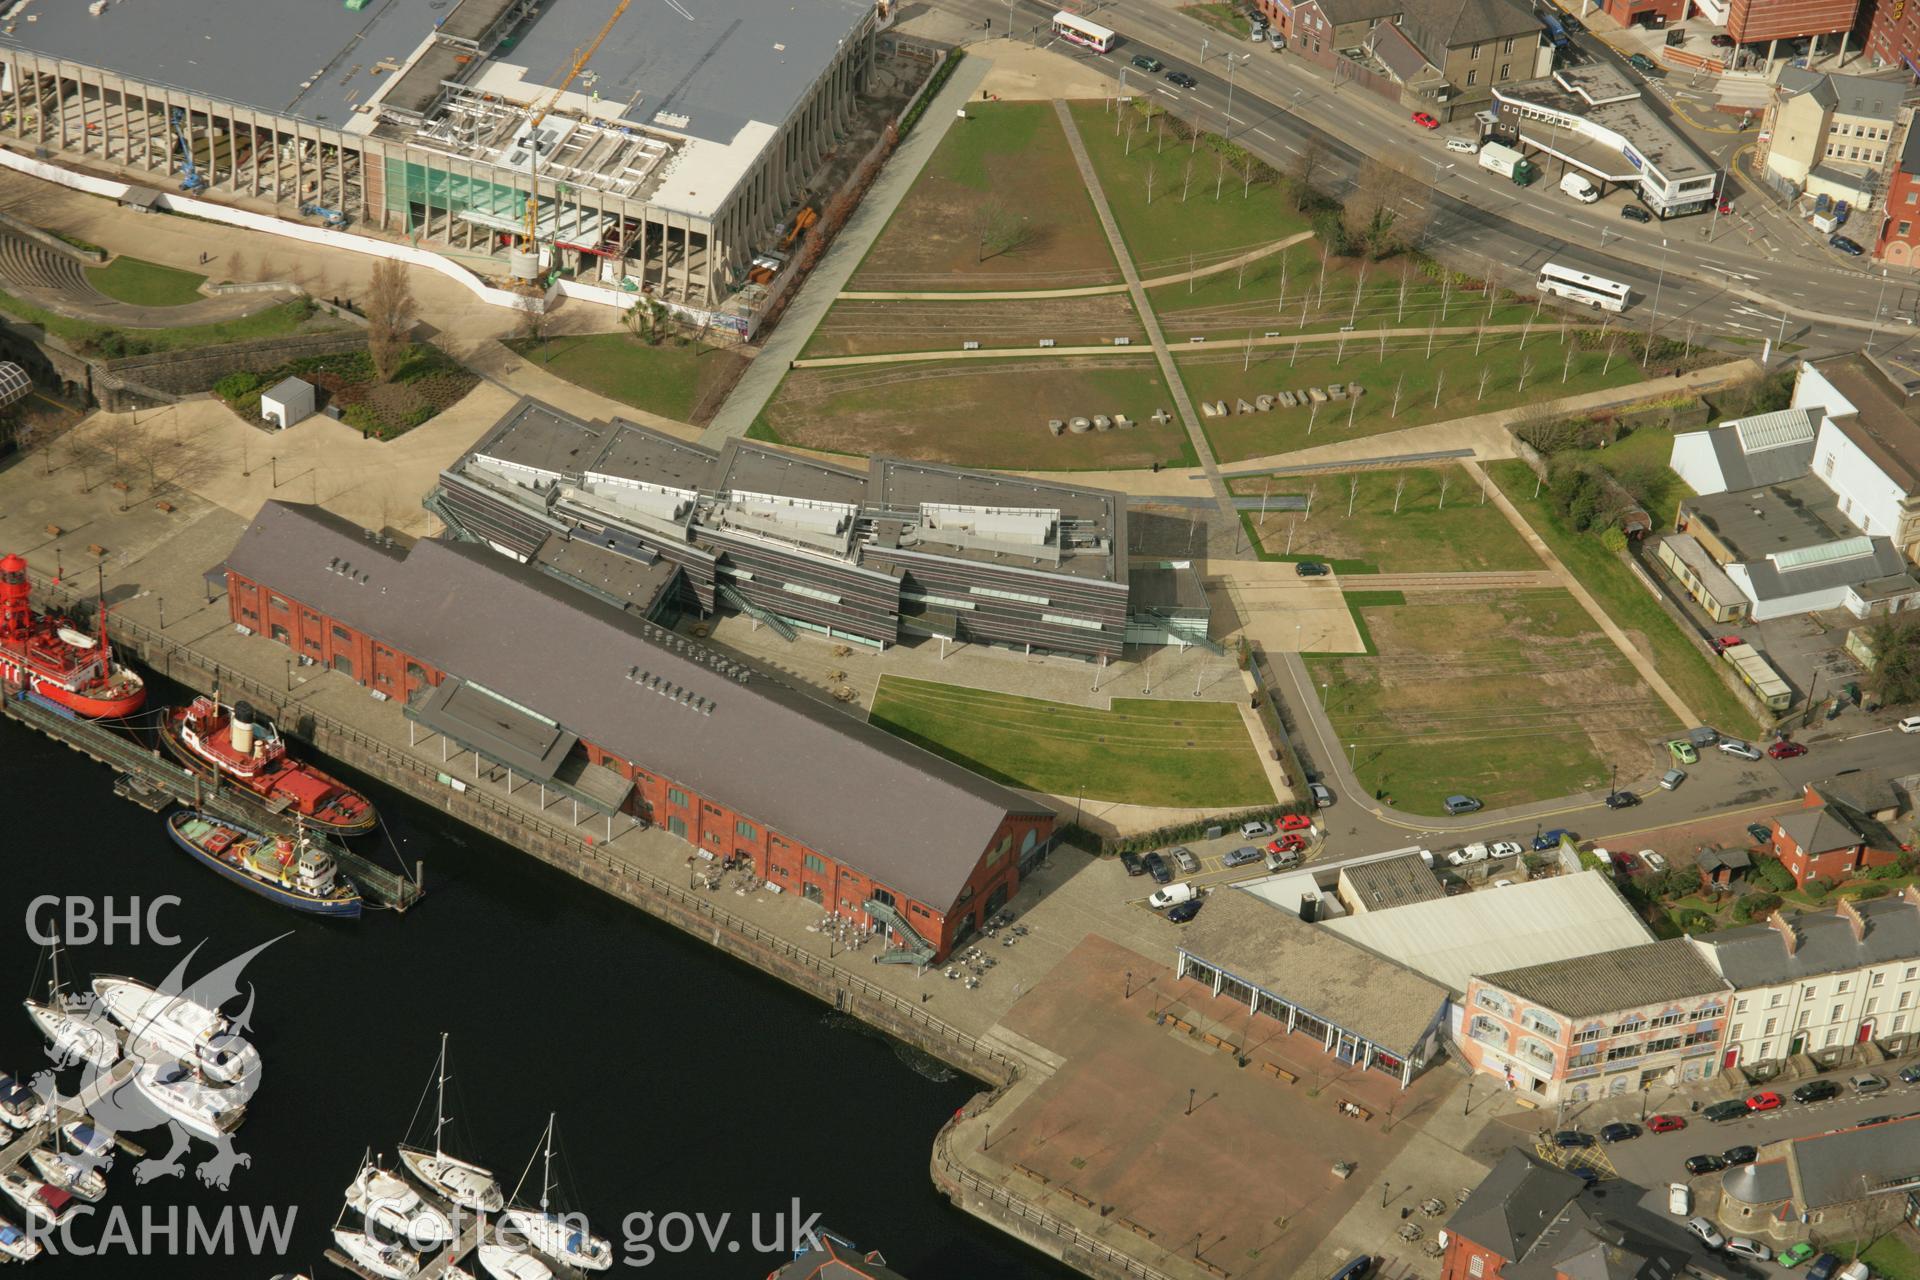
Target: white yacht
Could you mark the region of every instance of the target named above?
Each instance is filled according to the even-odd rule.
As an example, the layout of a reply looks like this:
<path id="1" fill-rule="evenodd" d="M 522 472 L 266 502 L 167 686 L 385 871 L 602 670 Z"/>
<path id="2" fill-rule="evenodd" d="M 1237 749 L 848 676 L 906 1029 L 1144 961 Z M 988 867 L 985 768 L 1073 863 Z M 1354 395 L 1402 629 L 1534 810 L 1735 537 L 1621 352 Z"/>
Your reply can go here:
<path id="1" fill-rule="evenodd" d="M 41 1246 L 18 1227 L 0 1217 L 0 1259 L 24 1262 L 31 1261 L 41 1253 Z"/>
<path id="2" fill-rule="evenodd" d="M 244 1118 L 245 1108 L 236 1091 L 226 1087 L 209 1084 L 183 1065 L 150 1063 L 140 1067 L 133 1080 L 141 1094 L 189 1132 L 216 1143 L 237 1129 Z"/>
<path id="3" fill-rule="evenodd" d="M 482 1244 L 477 1251 L 480 1263 L 484 1270 L 496 1280 L 552 1280 L 552 1269 L 535 1256 L 495 1243 Z"/>
<path id="4" fill-rule="evenodd" d="M 45 1117 L 48 1107 L 47 1100 L 10 1076 L 0 1074 L 0 1120 L 17 1129 L 27 1129 Z"/>
<path id="5" fill-rule="evenodd" d="M 58 961 L 60 947 L 50 947 L 52 967 L 47 996 L 43 1002 L 30 999 L 23 1002 L 26 1011 L 51 1046 L 56 1063 L 63 1066 L 83 1062 L 102 1070 L 110 1068 L 120 1057 L 121 1047 L 118 1033 L 106 1019 L 86 1009 L 64 993 L 59 974 Z"/>
<path id="6" fill-rule="evenodd" d="M 423 1199 L 405 1179 L 364 1158 L 360 1172 L 346 1191 L 346 1203 L 374 1225 L 424 1251 L 454 1240 L 454 1226 L 447 1215 Z"/>
<path id="7" fill-rule="evenodd" d="M 104 1174 L 99 1170 L 73 1157 L 42 1147 L 29 1152 L 29 1157 L 38 1175 L 49 1185 L 66 1191 L 78 1198 L 89 1203 L 98 1203 L 106 1194 L 107 1186 Z"/>
<path id="8" fill-rule="evenodd" d="M 105 977 L 92 980 L 93 991 L 113 1019 L 127 1030 L 129 1051 L 169 1054 L 193 1065 L 218 1084 L 233 1084 L 260 1066 L 256 1048 L 233 1033 L 227 1016 L 180 995 L 168 995 L 134 979 Z"/>
<path id="9" fill-rule="evenodd" d="M 397 1245 L 382 1242 L 363 1232 L 336 1226 L 333 1230 L 334 1241 L 352 1261 L 366 1271 L 385 1280 L 410 1280 L 420 1271 L 420 1261 L 417 1255 Z"/>
<path id="10" fill-rule="evenodd" d="M 462 1208 L 485 1213 L 495 1213 L 504 1208 L 505 1198 L 492 1171 L 445 1153 L 441 1143 L 447 1120 L 445 1104 L 447 1037 L 444 1032 L 435 1075 L 436 1103 L 433 1151 L 401 1145 L 397 1151 L 406 1169 L 430 1189 Z"/>
<path id="11" fill-rule="evenodd" d="M 57 1226 L 74 1203 L 72 1194 L 49 1185 L 18 1169 L 0 1173 L 0 1191 L 10 1199 L 32 1220 L 36 1220 L 48 1226 Z"/>
<path id="12" fill-rule="evenodd" d="M 60 1128 L 61 1135 L 74 1152 L 82 1158 L 80 1162 L 89 1167 L 104 1170 L 112 1166 L 116 1150 L 114 1138 L 95 1129 L 89 1119 L 71 1121 Z"/>
<path id="13" fill-rule="evenodd" d="M 501 1215 L 500 1225 L 515 1232 L 534 1249 L 566 1265 L 592 1271 L 608 1270 L 613 1264 L 613 1252 L 609 1241 L 592 1234 L 583 1215 L 561 1215 L 550 1210 L 552 1187 L 552 1162 L 555 1118 L 551 1114 L 543 1142 L 544 1151 L 543 1180 L 538 1210 L 513 1207 Z"/>

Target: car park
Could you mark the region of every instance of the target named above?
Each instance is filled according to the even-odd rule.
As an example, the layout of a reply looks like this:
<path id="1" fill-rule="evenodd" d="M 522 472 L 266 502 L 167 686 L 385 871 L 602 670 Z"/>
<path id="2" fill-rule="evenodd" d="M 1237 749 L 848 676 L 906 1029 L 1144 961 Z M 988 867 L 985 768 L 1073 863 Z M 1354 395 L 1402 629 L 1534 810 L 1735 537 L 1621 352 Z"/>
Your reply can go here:
<path id="1" fill-rule="evenodd" d="M 1228 868 L 1234 868 L 1261 861 L 1265 855 L 1259 848 L 1252 846 L 1243 846 L 1230 852 L 1224 856 L 1223 863 Z"/>
<path id="2" fill-rule="evenodd" d="M 1266 852 L 1275 854 L 1284 853 L 1298 853 L 1307 846 L 1306 838 L 1296 832 L 1284 833 L 1268 843 Z"/>
<path id="3" fill-rule="evenodd" d="M 1533 851 L 1544 851 L 1549 850 L 1560 844 L 1563 839 L 1575 837 L 1575 833 L 1569 830 L 1556 828 L 1548 831 L 1534 838 L 1532 845 Z"/>
<path id="4" fill-rule="evenodd" d="M 1684 739 L 1671 740 L 1666 744 L 1670 755 L 1677 765 L 1691 765 L 1698 762 L 1698 754 L 1693 744 Z"/>
<path id="5" fill-rule="evenodd" d="M 1202 901 L 1196 898 L 1175 905 L 1166 912 L 1166 919 L 1174 923 L 1187 923 L 1197 916 L 1202 906 Z"/>
<path id="6" fill-rule="evenodd" d="M 1554 1132 L 1553 1139 L 1555 1146 L 1562 1149 L 1581 1149 L 1593 1147 L 1595 1141 L 1594 1137 L 1577 1129 Z"/>
<path id="7" fill-rule="evenodd" d="M 1727 1240 L 1724 1250 L 1730 1254 L 1762 1262 L 1770 1261 L 1774 1255 L 1768 1246 L 1746 1237 L 1734 1237 Z"/>
<path id="8" fill-rule="evenodd" d="M 1274 850 L 1270 848 L 1265 857 L 1265 864 L 1268 871 L 1276 872 L 1292 868 L 1300 863 L 1301 857 L 1298 852 L 1286 850 Z"/>
<path id="9" fill-rule="evenodd" d="M 1830 1253 L 1821 1253 L 1812 1263 L 1807 1273 L 1807 1280 L 1830 1280 L 1840 1265 L 1840 1260 L 1837 1255 Z"/>
<path id="10" fill-rule="evenodd" d="M 1749 1111 L 1757 1113 L 1770 1111 L 1780 1108 L 1784 1103 L 1782 1096 L 1776 1092 L 1770 1091 L 1763 1091 L 1750 1096 L 1746 1100 L 1746 1105 Z"/>
<path id="11" fill-rule="evenodd" d="M 1816 1246 L 1804 1241 L 1795 1244 L 1782 1251 L 1778 1256 L 1777 1261 L 1782 1267 L 1789 1268 L 1796 1267 L 1814 1255 Z"/>
<path id="12" fill-rule="evenodd" d="M 1130 851 L 1123 851 L 1120 855 L 1121 862 L 1128 876 L 1138 876 L 1144 874 L 1146 870 L 1145 864 L 1137 853 Z"/>
<path id="13" fill-rule="evenodd" d="M 1158 59 L 1144 54 L 1134 55 L 1131 61 L 1132 65 L 1137 68 L 1153 74 L 1159 74 L 1164 68 L 1164 64 Z"/>
<path id="14" fill-rule="evenodd" d="M 1482 804 L 1478 799 L 1464 795 L 1457 794 L 1446 797 L 1444 804 L 1447 814 L 1457 816 L 1476 812 L 1482 808 Z"/>
<path id="15" fill-rule="evenodd" d="M 1519 843 L 1512 841 L 1500 841 L 1492 843 L 1489 847 L 1489 853 L 1491 857 L 1499 858 L 1520 856 L 1525 852 Z"/>
<path id="16" fill-rule="evenodd" d="M 1167 851 L 1182 872 L 1186 874 L 1194 874 L 1200 870 L 1200 864 L 1197 858 L 1190 850 L 1183 846 L 1176 846 Z"/>
<path id="17" fill-rule="evenodd" d="M 1888 1088 L 1888 1082 L 1884 1076 L 1872 1073 L 1862 1073 L 1849 1078 L 1848 1083 L 1857 1094 L 1871 1094 L 1881 1092 Z"/>
<path id="18" fill-rule="evenodd" d="M 1651 213 L 1642 206 L 1628 202 L 1621 207 L 1620 216 L 1626 219 L 1641 223 L 1650 223 L 1652 219 Z"/>
<path id="19" fill-rule="evenodd" d="M 1264 821 L 1255 820 L 1244 823 L 1240 828 L 1239 833 L 1243 838 L 1250 839 L 1269 836 L 1273 834 L 1274 828 L 1272 824 Z M 1282 824 L 1286 826 L 1286 819 L 1296 815 L 1287 815 L 1282 818 Z"/>
<path id="20" fill-rule="evenodd" d="M 1723 738 L 1716 745 L 1718 749 L 1727 754 L 1751 761 L 1756 761 L 1762 759 L 1762 753 L 1752 745 L 1737 739 Z"/>
<path id="21" fill-rule="evenodd" d="M 1309 829 L 1313 823 L 1310 815 L 1290 813 L 1281 816 L 1279 824 L 1281 831 L 1301 831 Z M 1271 827 L 1269 830 L 1258 834 L 1272 834 Z"/>
<path id="22" fill-rule="evenodd" d="M 1830 236 L 1828 242 L 1831 247 L 1845 255 L 1853 257 L 1862 256 L 1865 251 L 1862 246 L 1847 236 L 1836 233 Z"/>
<path id="23" fill-rule="evenodd" d="M 1640 1135 L 1641 1131 L 1638 1125 L 1627 1122 L 1615 1122 L 1605 1125 L 1600 1132 L 1601 1142 L 1612 1144 L 1630 1140 Z"/>
<path id="24" fill-rule="evenodd" d="M 1641 869 L 1635 855 L 1624 850 L 1611 855 L 1611 860 L 1616 871 L 1627 874 L 1636 874 Z"/>
<path id="25" fill-rule="evenodd" d="M 1198 896 L 1198 891 L 1191 883 L 1181 882 L 1167 885 L 1153 892 L 1147 900 L 1150 908 L 1162 909 L 1192 900 Z"/>
<path id="26" fill-rule="evenodd" d="M 1309 577 L 1328 576 L 1331 572 L 1330 567 L 1324 563 L 1312 561 L 1299 561 L 1295 567 L 1296 575 L 1300 577 Z"/>
<path id="27" fill-rule="evenodd" d="M 1788 759 L 1806 755 L 1809 749 L 1803 744 L 1786 740 L 1778 740 L 1768 746 L 1767 754 L 1774 759 Z"/>
<path id="28" fill-rule="evenodd" d="M 1415 124 L 1425 129 L 1437 129 L 1441 122 L 1429 113 L 1422 111 L 1412 112 L 1411 119 Z"/>
<path id="29" fill-rule="evenodd" d="M 1147 872 L 1155 882 L 1163 885 L 1171 882 L 1172 873 L 1164 858 L 1158 851 L 1147 853 L 1143 859 Z"/>
<path id="30" fill-rule="evenodd" d="M 1609 793 L 1606 798 L 1606 806 L 1611 810 L 1618 810 L 1632 807 L 1640 803 L 1640 796 L 1630 791 L 1620 790 Z"/>
<path id="31" fill-rule="evenodd" d="M 1717 1229 L 1710 1220 L 1702 1216 L 1696 1216 L 1689 1219 L 1686 1224 L 1687 1229 L 1695 1235 L 1710 1248 L 1717 1249 L 1725 1245 L 1725 1238 Z"/>
<path id="32" fill-rule="evenodd" d="M 1684 770 L 1675 768 L 1666 770 L 1661 776 L 1659 784 L 1662 789 L 1670 791 L 1676 790 L 1686 779 L 1688 775 Z"/>
<path id="33" fill-rule="evenodd" d="M 1653 850 L 1641 850 L 1638 855 L 1639 859 L 1649 873 L 1664 873 L 1667 869 L 1668 864 L 1664 856 Z"/>
<path id="34" fill-rule="evenodd" d="M 1671 1215 L 1685 1217 L 1691 1213 L 1692 1204 L 1691 1189 L 1687 1184 L 1676 1182 L 1669 1185 L 1668 1207 Z"/>
<path id="35" fill-rule="evenodd" d="M 1698 1154 L 1688 1158 L 1684 1165 L 1687 1172 L 1693 1175 L 1702 1175 L 1720 1171 L 1726 1167 L 1722 1156 L 1711 1154 Z"/>
<path id="36" fill-rule="evenodd" d="M 1716 1123 L 1737 1118 L 1748 1114 L 1749 1109 L 1745 1101 L 1738 1099 L 1727 1099 L 1710 1104 L 1701 1112 L 1708 1120 Z"/>
<path id="37" fill-rule="evenodd" d="M 1650 1131 L 1656 1134 L 1682 1130 L 1687 1126 L 1684 1117 L 1670 1114 L 1655 1114 L 1648 1119 L 1647 1126 Z"/>
<path id="38" fill-rule="evenodd" d="M 1655 63 L 1644 54 L 1636 53 L 1627 58 L 1629 65 L 1644 75 L 1654 75 L 1658 69 Z"/>
<path id="39" fill-rule="evenodd" d="M 1746 826 L 1746 832 L 1758 844 L 1770 844 L 1772 840 L 1772 833 L 1770 828 L 1764 824 L 1754 823 Z"/>
<path id="40" fill-rule="evenodd" d="M 1336 800 L 1330 789 L 1320 782 L 1311 782 L 1308 787 L 1316 808 L 1327 808 L 1332 807 Z"/>
<path id="41" fill-rule="evenodd" d="M 1757 1148 L 1751 1145 L 1738 1145 L 1723 1152 L 1721 1157 L 1728 1168 L 1753 1163 L 1757 1158 Z"/>
<path id="42" fill-rule="evenodd" d="M 1795 1102 L 1803 1104 L 1823 1101 L 1838 1097 L 1842 1091 L 1837 1082 L 1827 1079 L 1816 1079 L 1801 1084 L 1792 1091 L 1792 1097 Z"/>

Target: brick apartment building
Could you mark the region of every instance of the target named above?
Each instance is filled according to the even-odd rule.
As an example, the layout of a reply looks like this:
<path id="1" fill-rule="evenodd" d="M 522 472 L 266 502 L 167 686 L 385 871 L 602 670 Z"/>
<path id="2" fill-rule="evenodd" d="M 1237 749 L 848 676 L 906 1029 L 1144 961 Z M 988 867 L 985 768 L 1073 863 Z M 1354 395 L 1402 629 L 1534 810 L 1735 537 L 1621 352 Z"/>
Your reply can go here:
<path id="1" fill-rule="evenodd" d="M 1887 169 L 1881 229 L 1873 248 L 1874 256 L 1890 265 L 1909 267 L 1915 265 L 1920 249 L 1920 131 L 1909 127 L 1895 163 Z"/>
<path id="2" fill-rule="evenodd" d="M 1860 0 L 1860 25 L 1864 30 L 1863 49 L 1872 68 L 1902 67 L 1911 74 L 1920 74 L 1920 4 L 1913 0 Z"/>
<path id="3" fill-rule="evenodd" d="M 222 564 L 234 624 L 287 646 L 302 662 L 327 668 L 403 705 L 408 717 L 522 782 L 596 812 L 643 817 L 712 856 L 741 858 L 760 877 L 833 913 L 887 932 L 890 959 L 928 962 L 943 956 L 1018 891 L 1022 870 L 1046 848 L 1055 818 L 1050 810 L 618 606 L 479 545 L 427 540 L 406 549 L 314 507 L 269 501 Z"/>
<path id="4" fill-rule="evenodd" d="M 1868 869 L 1896 861 L 1901 856 L 1897 838 L 1877 820 L 1822 792 L 1816 787 L 1808 787 L 1801 810 L 1778 817 L 1770 821 L 1772 849 L 1800 887 L 1815 877 L 1832 884 Z"/>

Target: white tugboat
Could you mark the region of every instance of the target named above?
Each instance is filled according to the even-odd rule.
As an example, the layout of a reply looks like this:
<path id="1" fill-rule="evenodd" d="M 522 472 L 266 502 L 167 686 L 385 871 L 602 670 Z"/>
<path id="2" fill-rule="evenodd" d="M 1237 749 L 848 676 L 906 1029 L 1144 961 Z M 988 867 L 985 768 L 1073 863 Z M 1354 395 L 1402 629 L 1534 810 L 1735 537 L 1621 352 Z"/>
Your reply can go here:
<path id="1" fill-rule="evenodd" d="M 398 1154 L 408 1171 L 430 1189 L 460 1207 L 477 1212 L 496 1213 L 504 1208 L 505 1199 L 492 1171 L 447 1154 L 441 1144 L 447 1119 L 445 1103 L 447 1037 L 444 1032 L 435 1075 L 436 1113 L 433 1151 L 401 1145 Z"/>
<path id="2" fill-rule="evenodd" d="M 29 1152 L 29 1158 L 39 1176 L 49 1185 L 64 1190 L 87 1203 L 97 1203 L 105 1197 L 107 1186 L 103 1172 L 75 1158 L 43 1147 Z"/>
<path id="3" fill-rule="evenodd" d="M 129 1050 L 169 1054 L 191 1064 L 216 1083 L 233 1084 L 258 1068 L 260 1061 L 256 1048 L 233 1033 L 226 1015 L 199 1004 L 183 995 L 168 995 L 134 979 L 114 977 L 94 978 L 91 988 L 114 1021 L 126 1029 Z"/>
<path id="4" fill-rule="evenodd" d="M 404 1178 L 381 1167 L 376 1161 L 363 1157 L 361 1169 L 346 1193 L 346 1203 L 375 1226 L 423 1251 L 454 1240 L 454 1227 L 447 1215 L 424 1200 Z"/>
<path id="5" fill-rule="evenodd" d="M 420 1271 L 420 1261 L 417 1255 L 402 1247 L 377 1240 L 365 1232 L 336 1226 L 333 1230 L 334 1241 L 354 1263 L 368 1272 L 385 1280 L 410 1280 Z"/>
<path id="6" fill-rule="evenodd" d="M 543 1180 L 538 1209 L 511 1208 L 501 1215 L 500 1224 L 516 1233 L 534 1249 L 568 1266 L 594 1271 L 609 1270 L 613 1261 L 613 1252 L 609 1241 L 592 1234 L 583 1216 L 551 1212 L 553 1142 L 555 1118 L 551 1113 L 543 1142 Z"/>

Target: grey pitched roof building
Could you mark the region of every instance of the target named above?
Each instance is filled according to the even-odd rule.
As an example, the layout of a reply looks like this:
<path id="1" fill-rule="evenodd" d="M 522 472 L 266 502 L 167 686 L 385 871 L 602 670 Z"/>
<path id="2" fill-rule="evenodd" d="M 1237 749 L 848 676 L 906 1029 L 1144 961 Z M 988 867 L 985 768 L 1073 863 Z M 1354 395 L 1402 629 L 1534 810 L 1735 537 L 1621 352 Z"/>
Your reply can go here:
<path id="1" fill-rule="evenodd" d="M 1577 1019 L 1665 1003 L 1727 989 L 1725 980 L 1694 949 L 1689 940 L 1681 937 L 1482 976 L 1482 981 L 1537 1004 Z"/>
<path id="2" fill-rule="evenodd" d="M 1910 1115 L 1883 1122 L 1785 1140 L 1764 1146 L 1761 1161 L 1725 1176 L 1723 1192 L 1734 1201 L 1753 1206 L 1786 1204 L 1793 1215 L 1820 1213 L 1920 1184 L 1920 1115 Z"/>
<path id="3" fill-rule="evenodd" d="M 1824 805 L 1818 808 L 1799 810 L 1777 819 L 1778 828 L 1811 855 L 1854 846 L 1863 842 L 1865 837 L 1846 817 L 1831 806 Z"/>
<path id="4" fill-rule="evenodd" d="M 1443 899 L 1445 895 L 1438 878 L 1419 854 L 1407 854 L 1399 857 L 1375 859 L 1342 867 L 1339 874 L 1341 896 L 1350 912 L 1366 912 Z"/>
<path id="5" fill-rule="evenodd" d="M 225 562 L 229 570 L 340 620 L 549 721 L 562 730 L 718 800 L 779 833 L 840 859 L 901 893 L 942 910 L 953 904 L 1004 816 L 1051 812 L 1019 794 L 783 684 L 699 646 L 480 546 L 425 540 L 406 552 L 371 543 L 362 529 L 315 507 L 268 501 Z"/>
<path id="6" fill-rule="evenodd" d="M 1846 904 L 1841 910 L 1813 913 L 1796 913 L 1785 920 L 1794 933 L 1792 944 L 1774 924 L 1752 925 L 1691 938 L 1692 944 L 1735 989 L 1767 987 L 1857 967 L 1920 958 L 1920 895 L 1911 890 L 1901 896 Z"/>

